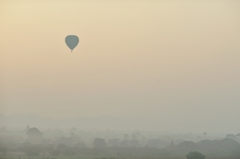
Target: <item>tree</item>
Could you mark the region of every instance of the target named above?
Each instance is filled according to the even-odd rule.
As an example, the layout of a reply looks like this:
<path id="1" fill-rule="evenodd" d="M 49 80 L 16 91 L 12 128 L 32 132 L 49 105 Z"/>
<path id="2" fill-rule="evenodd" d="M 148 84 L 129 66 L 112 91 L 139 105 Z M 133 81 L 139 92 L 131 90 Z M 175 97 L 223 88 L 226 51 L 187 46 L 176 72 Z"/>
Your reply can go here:
<path id="1" fill-rule="evenodd" d="M 25 143 L 20 147 L 20 151 L 21 149 L 26 155 L 31 156 L 38 156 L 39 154 L 43 152 L 43 148 L 41 144 L 35 144 Z"/>
<path id="2" fill-rule="evenodd" d="M 42 141 L 43 137 L 43 133 L 38 130 L 38 129 L 34 127 L 35 128 L 29 128 L 27 132 L 26 133 L 28 137 L 27 137 L 26 141 L 32 143 L 40 143 Z"/>
<path id="3" fill-rule="evenodd" d="M 207 157 L 203 155 L 199 152 L 195 151 L 193 152 L 191 151 L 187 156 L 186 154 L 187 159 L 204 159 Z"/>
<path id="4" fill-rule="evenodd" d="M 113 147 L 115 146 L 119 146 L 119 139 L 115 138 L 114 139 L 110 139 L 108 140 L 108 144 Z"/>
<path id="5" fill-rule="evenodd" d="M 0 143 L 0 153 L 2 153 L 2 155 L 6 155 L 7 151 L 7 147 L 3 145 Z"/>
<path id="6" fill-rule="evenodd" d="M 86 142 L 79 142 L 75 144 L 75 147 L 79 148 L 86 147 L 88 146 L 84 143 Z"/>
<path id="7" fill-rule="evenodd" d="M 107 147 L 108 146 L 105 140 L 101 138 L 95 138 L 92 144 L 94 148 L 95 147 L 99 148 L 102 147 Z"/>
<path id="8" fill-rule="evenodd" d="M 57 150 L 63 153 L 65 151 L 69 148 L 67 145 L 63 144 L 59 144 L 56 146 L 56 150 Z"/>

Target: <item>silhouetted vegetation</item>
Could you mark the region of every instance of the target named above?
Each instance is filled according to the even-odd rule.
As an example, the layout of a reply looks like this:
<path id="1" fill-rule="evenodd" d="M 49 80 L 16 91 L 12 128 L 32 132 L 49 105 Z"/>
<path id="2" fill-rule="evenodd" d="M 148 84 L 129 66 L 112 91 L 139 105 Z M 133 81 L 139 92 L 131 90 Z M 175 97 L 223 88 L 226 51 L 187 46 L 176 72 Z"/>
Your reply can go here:
<path id="1" fill-rule="evenodd" d="M 191 151 L 187 156 L 186 154 L 187 159 L 204 159 L 207 157 L 203 155 L 199 152 L 195 151 L 193 152 Z"/>
<path id="2" fill-rule="evenodd" d="M 23 131 L 14 132 L 9 130 L 5 127 L 2 128 L 0 134 L 0 156 L 17 158 L 21 157 L 23 159 L 26 157 L 47 159 L 58 158 L 73 158 L 112 159 L 161 159 L 187 159 L 213 159 L 240 159 L 240 144 L 238 136 L 231 134 L 223 135 L 222 138 L 216 137 L 208 140 L 206 134 L 202 133 L 202 136 L 192 134 L 174 135 L 166 134 L 160 135 L 157 139 L 153 134 L 149 134 L 145 132 L 132 132 L 132 135 L 124 133 L 116 133 L 108 131 L 104 132 L 100 132 L 88 131 L 90 132 L 79 131 L 75 128 L 71 128 L 69 131 L 59 129 L 51 130 L 47 129 L 44 133 L 38 129 L 27 126 Z"/>

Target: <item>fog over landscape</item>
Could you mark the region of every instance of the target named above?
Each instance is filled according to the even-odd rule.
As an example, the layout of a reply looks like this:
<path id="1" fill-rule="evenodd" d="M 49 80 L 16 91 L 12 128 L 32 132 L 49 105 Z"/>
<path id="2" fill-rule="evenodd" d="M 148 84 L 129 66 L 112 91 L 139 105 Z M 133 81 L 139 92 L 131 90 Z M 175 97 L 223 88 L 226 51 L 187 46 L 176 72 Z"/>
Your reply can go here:
<path id="1" fill-rule="evenodd" d="M 186 133 L 191 132 L 202 133 L 206 131 L 210 133 L 236 133 L 240 132 L 238 125 L 230 124 L 228 122 L 224 122 L 224 120 L 218 121 L 214 123 L 204 123 L 201 121 L 192 120 L 184 122 L 180 121 L 177 121 L 155 120 L 140 118 L 127 117 L 123 118 L 110 116 L 88 117 L 73 117 L 57 119 L 43 117 L 33 114 L 24 115 L 16 114 L 7 116 L 0 113 L 1 122 L 1 126 L 7 125 L 11 128 L 23 128 L 27 124 L 43 129 L 59 127 L 60 128 L 68 128 L 75 127 L 81 129 L 86 129 L 109 130 L 145 130 L 162 132 L 177 133 L 183 132 Z"/>
<path id="2" fill-rule="evenodd" d="M 41 157 L 47 159 L 54 159 L 68 156 L 86 159 L 111 158 L 167 158 L 191 159 L 193 155 L 209 159 L 238 158 L 240 154 L 240 49 L 240 1 L 234 0 L 168 1 L 140 0 L 118 1 L 104 0 L 100 1 L 74 0 L 49 1 L 13 0 L 1 0 L 0 5 L 0 159 L 15 158 Z M 78 39 L 74 46 L 66 43 L 66 37 Z"/>

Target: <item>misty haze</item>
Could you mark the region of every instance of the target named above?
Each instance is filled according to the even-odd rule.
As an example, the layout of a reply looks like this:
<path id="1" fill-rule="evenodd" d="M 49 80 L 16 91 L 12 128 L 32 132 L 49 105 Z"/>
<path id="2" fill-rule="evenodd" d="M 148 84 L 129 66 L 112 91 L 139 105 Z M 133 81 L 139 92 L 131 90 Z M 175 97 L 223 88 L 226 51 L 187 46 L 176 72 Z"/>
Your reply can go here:
<path id="1" fill-rule="evenodd" d="M 27 0 L 17 1 L 1 0 L 0 5 L 0 159 L 134 159 L 240 159 L 240 27 L 240 1 L 232 0 L 186 1 L 139 1 L 135 0 L 123 1 L 112 1 L 108 0 L 96 1 L 76 1 L 72 0 L 52 1 L 33 1 Z"/>

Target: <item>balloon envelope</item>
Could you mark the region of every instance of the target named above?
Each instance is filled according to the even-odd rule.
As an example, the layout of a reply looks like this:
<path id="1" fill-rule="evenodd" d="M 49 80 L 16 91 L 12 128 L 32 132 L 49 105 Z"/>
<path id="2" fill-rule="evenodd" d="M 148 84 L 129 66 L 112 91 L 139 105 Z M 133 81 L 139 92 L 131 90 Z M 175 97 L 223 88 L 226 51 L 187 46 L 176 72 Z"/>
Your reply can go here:
<path id="1" fill-rule="evenodd" d="M 66 35 L 65 41 L 66 45 L 72 50 L 77 46 L 79 42 L 79 38 L 75 35 L 68 35 L 67 37 Z"/>

